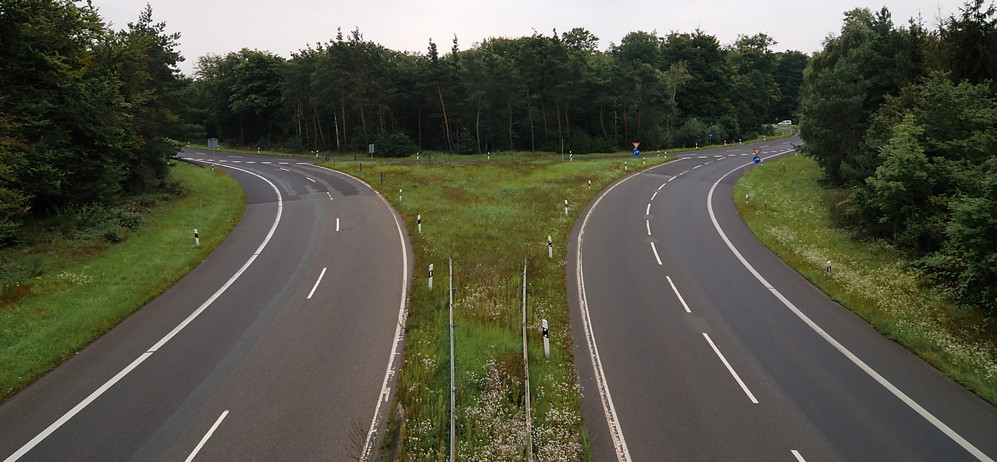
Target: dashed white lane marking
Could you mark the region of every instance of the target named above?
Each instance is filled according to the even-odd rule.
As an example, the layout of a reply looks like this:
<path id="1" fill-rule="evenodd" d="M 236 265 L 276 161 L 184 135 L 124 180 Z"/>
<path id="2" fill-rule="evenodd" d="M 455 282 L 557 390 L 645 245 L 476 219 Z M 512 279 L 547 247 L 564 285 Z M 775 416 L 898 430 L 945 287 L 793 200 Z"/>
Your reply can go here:
<path id="1" fill-rule="evenodd" d="M 661 266 L 662 262 L 659 256 L 654 242 L 650 242 L 650 245 L 655 258 L 659 266 Z"/>
<path id="2" fill-rule="evenodd" d="M 217 429 L 228 414 L 229 410 L 225 410 L 210 428 L 191 453 L 185 460 L 185 462 L 191 462 Z"/>
<path id="3" fill-rule="evenodd" d="M 299 163 L 339 174 L 362 183 L 372 190 L 382 201 L 385 206 L 391 213 L 402 248 L 402 287 L 397 322 L 388 362 L 381 389 L 367 434 L 362 452 L 359 459 L 367 462 L 373 447 L 375 435 L 379 429 L 380 423 L 382 402 L 387 403 L 391 388 L 387 385 L 396 372 L 395 360 L 399 354 L 407 317 L 406 303 L 408 299 L 409 282 L 408 251 L 402 224 L 385 197 L 361 180 L 341 172 L 308 163 Z"/>
<path id="4" fill-rule="evenodd" d="M 799 451 L 795 450 L 792 450 L 791 452 L 798 462 L 805 462 L 805 460 L 802 456 Z"/>
<path id="5" fill-rule="evenodd" d="M 282 167 L 279 167 L 279 170 L 290 172 L 290 170 Z"/>
<path id="6" fill-rule="evenodd" d="M 651 205 L 652 204 L 648 203 L 646 209 L 645 215 L 650 215 L 650 209 Z"/>
<path id="7" fill-rule="evenodd" d="M 340 219 L 341 218 L 337 217 L 336 222 L 336 232 L 339 232 L 340 230 Z"/>
<path id="8" fill-rule="evenodd" d="M 334 200 L 332 195 L 330 191 L 329 193 L 327 190 L 327 195 L 330 200 Z"/>
<path id="9" fill-rule="evenodd" d="M 327 267 L 324 267 L 321 272 L 311 290 L 306 298 L 307 299 L 311 299 L 321 282 L 327 270 Z M 338 218 L 337 220 L 337 232 L 338 230 Z"/>
<path id="10" fill-rule="evenodd" d="M 309 181 L 313 183 L 317 183 L 316 182 L 315 180 L 311 178 L 306 176 L 305 178 Z"/>
<path id="11" fill-rule="evenodd" d="M 672 289 L 675 294 L 683 306 L 687 313 L 692 313 L 690 308 L 678 290 L 670 277 L 671 276 L 665 276 Z"/>
<path id="12" fill-rule="evenodd" d="M 815 332 L 869 376 L 935 427 L 980 461 L 993 462 L 991 458 L 940 420 L 894 385 L 829 334 L 772 286 L 743 256 L 726 235 L 718 222 L 712 205 L 714 193 L 717 187 L 726 177 L 751 164 L 744 164 L 730 171 L 715 182 L 708 193 L 707 202 L 709 214 L 715 228 L 728 247 L 747 270 L 765 287 L 791 311 Z M 788 150 L 768 156 L 769 158 L 792 152 Z"/>
<path id="13" fill-rule="evenodd" d="M 740 377 L 717 347 L 708 334 L 704 332 L 702 334 L 714 351 L 718 356 L 731 374 L 751 401 L 755 404 L 759 404 L 757 400 Z"/>
<path id="14" fill-rule="evenodd" d="M 658 192 L 656 191 L 652 196 L 650 200 L 653 201 L 657 196 Z"/>
<path id="15" fill-rule="evenodd" d="M 650 224 L 650 220 L 645 220 L 646 227 L 648 236 L 651 236 L 651 232 L 649 222 Z"/>

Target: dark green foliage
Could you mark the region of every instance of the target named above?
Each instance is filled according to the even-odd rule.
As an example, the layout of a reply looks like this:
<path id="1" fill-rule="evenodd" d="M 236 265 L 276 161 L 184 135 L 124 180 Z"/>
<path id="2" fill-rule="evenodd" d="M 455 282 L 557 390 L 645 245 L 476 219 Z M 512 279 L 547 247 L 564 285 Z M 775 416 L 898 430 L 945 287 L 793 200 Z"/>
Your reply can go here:
<path id="1" fill-rule="evenodd" d="M 414 142 L 403 133 L 400 132 L 382 133 L 375 139 L 376 155 L 387 157 L 406 157 L 417 153 L 417 147 Z"/>
<path id="2" fill-rule="evenodd" d="M 947 19 L 934 34 L 912 19 L 904 29 L 893 26 L 886 8 L 875 14 L 861 8 L 847 13 L 840 37 L 832 37 L 806 70 L 801 101 L 802 133 L 807 143 L 805 151 L 816 158 L 830 184 L 846 186 L 849 197 L 840 207 L 841 221 L 852 224 L 868 236 L 885 239 L 923 264 L 937 286 L 963 303 L 984 308 L 990 315 L 997 315 L 997 169 L 997 96 L 993 82 L 997 60 L 995 7 L 976 0 L 965 4 L 959 16 Z"/>
<path id="3" fill-rule="evenodd" d="M 722 47 L 716 38 L 701 31 L 662 37 L 652 32 L 632 32 L 604 52 L 597 49 L 598 38 L 581 27 L 566 32 L 515 38 L 489 38 L 463 51 L 456 37 L 445 53 L 431 40 L 424 54 L 399 53 L 365 40 L 358 29 L 297 52 L 281 66 L 280 84 L 275 87 L 273 73 L 238 71 L 256 52 L 200 57 L 192 92 L 208 134 L 242 145 L 261 138 L 274 145 L 301 150 L 365 151 L 367 145 L 386 133 L 404 133 L 420 150 L 440 150 L 456 153 L 481 153 L 508 150 L 592 152 L 626 149 L 635 140 L 651 150 L 708 141 L 705 132 L 696 140 L 681 128 L 694 117 L 729 140 L 749 137 L 776 119 L 775 103 L 786 100 L 781 110 L 795 112 L 795 98 L 784 98 L 774 76 L 781 56 L 769 50 L 775 41 L 763 34 L 742 38 L 732 47 Z M 781 80 L 799 81 L 803 68 L 798 59 L 783 68 Z M 261 102 L 276 103 L 261 113 L 257 107 Z M 262 116 L 265 122 L 249 123 Z"/>
<path id="4" fill-rule="evenodd" d="M 139 20 L 118 33 L 108 30 L 92 6 L 64 0 L 26 0 L 0 3 L 0 161 L 0 246 L 11 241 L 21 220 L 29 213 L 43 214 L 77 204 L 109 203 L 125 195 L 161 188 L 167 173 L 166 158 L 177 150 L 167 137 L 179 137 L 185 123 L 178 115 L 181 110 L 176 96 L 185 86 L 175 65 L 182 59 L 175 50 L 180 34 L 167 34 L 163 23 L 153 23 L 150 6 L 141 11 Z"/>

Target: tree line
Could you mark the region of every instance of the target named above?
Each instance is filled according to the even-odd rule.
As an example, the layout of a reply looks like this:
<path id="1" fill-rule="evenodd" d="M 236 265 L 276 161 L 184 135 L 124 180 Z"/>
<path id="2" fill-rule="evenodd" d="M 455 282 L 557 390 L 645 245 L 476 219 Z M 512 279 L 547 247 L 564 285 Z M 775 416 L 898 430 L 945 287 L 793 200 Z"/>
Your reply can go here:
<path id="1" fill-rule="evenodd" d="M 0 248 L 17 240 L 21 221 L 30 215 L 49 216 L 76 204 L 107 203 L 127 195 L 163 188 L 167 175 L 166 157 L 178 151 L 171 138 L 182 139 L 199 131 L 180 116 L 185 111 L 182 94 L 190 86 L 176 66 L 183 59 L 176 50 L 180 34 L 166 32 L 164 23 L 154 23 L 149 5 L 138 16 L 138 20 L 119 31 L 111 31 L 90 4 L 80 6 L 69 0 L 17 0 L 0 2 Z"/>
<path id="2" fill-rule="evenodd" d="M 939 24 L 938 30 L 928 30 L 920 20 L 911 19 L 906 26 L 894 27 L 889 10 L 856 9 L 846 13 L 840 35 L 828 39 L 805 71 L 800 104 L 801 134 L 806 142 L 805 151 L 819 162 L 829 186 L 841 192 L 842 199 L 833 211 L 840 221 L 865 236 L 886 241 L 912 257 L 937 287 L 964 305 L 981 307 L 992 316 L 997 315 L 997 86 L 997 16 L 994 5 L 981 0 L 971 0 Z"/>
<path id="3" fill-rule="evenodd" d="M 631 32 L 604 51 L 597 50 L 599 38 L 582 28 L 518 38 L 490 38 L 461 51 L 456 36 L 448 53 L 429 40 L 426 53 L 401 53 L 364 39 L 359 30 L 304 48 L 285 59 L 270 52 L 249 49 L 198 58 L 193 79 L 178 70 L 180 34 L 153 20 L 149 4 L 122 30 L 111 30 L 91 4 L 67 0 L 21 0 L 0 3 L 0 247 L 15 242 L 23 219 L 56 215 L 66 208 L 111 203 L 125 196 L 167 188 L 167 160 L 181 142 L 217 137 L 227 144 L 287 151 L 365 151 L 373 142 L 379 155 L 408 155 L 420 150 L 472 153 L 513 150 L 538 151 L 609 152 L 628 148 L 634 140 L 649 150 L 750 138 L 793 114 L 808 57 L 800 52 L 773 53 L 774 39 L 764 34 L 742 36 L 727 46 L 700 30 L 684 33 Z"/>
<path id="4" fill-rule="evenodd" d="M 599 38 L 581 27 L 565 32 L 514 38 L 489 38 L 462 51 L 455 36 L 449 52 L 444 52 L 430 39 L 425 53 L 396 52 L 365 39 L 358 29 L 301 50 L 286 59 L 266 51 L 248 50 L 198 58 L 192 90 L 197 114 L 208 135 L 236 144 L 294 151 L 365 151 L 374 142 L 380 155 L 408 155 L 424 149 L 466 154 L 515 150 L 534 151 L 611 152 L 629 147 L 634 140 L 653 150 L 754 137 L 775 121 L 792 117 L 808 56 L 799 52 L 773 52 L 774 39 L 764 34 L 741 36 L 732 44 L 723 47 L 715 37 L 700 30 L 660 36 L 653 32 L 631 32 L 604 52 L 597 49 Z"/>

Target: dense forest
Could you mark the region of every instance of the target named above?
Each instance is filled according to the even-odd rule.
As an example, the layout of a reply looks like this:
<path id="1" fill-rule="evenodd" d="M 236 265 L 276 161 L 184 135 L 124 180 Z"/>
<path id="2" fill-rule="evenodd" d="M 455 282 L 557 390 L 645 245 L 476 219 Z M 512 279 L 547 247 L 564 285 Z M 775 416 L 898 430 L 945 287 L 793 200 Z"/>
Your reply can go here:
<path id="1" fill-rule="evenodd" d="M 21 0 L 0 2 L 0 248 L 18 240 L 20 224 L 29 216 L 51 216 L 74 205 L 112 202 L 124 196 L 162 188 L 167 178 L 167 158 L 178 151 L 173 139 L 182 139 L 199 130 L 179 117 L 184 110 L 181 95 L 190 85 L 176 67 L 181 58 L 176 49 L 180 34 L 165 32 L 165 24 L 153 22 L 151 7 L 137 13 L 138 19 L 119 32 L 109 30 L 92 6 L 79 6 L 68 0 Z"/>
<path id="2" fill-rule="evenodd" d="M 864 236 L 884 240 L 911 256 L 940 289 L 964 305 L 981 307 L 997 320 L 997 92 L 997 15 L 992 3 L 988 6 L 984 0 L 970 0 L 932 32 L 913 19 L 905 27 L 895 27 L 888 10 L 857 9 L 846 13 L 840 35 L 827 39 L 823 50 L 815 55 L 805 73 L 800 106 L 805 152 L 818 160 L 829 186 L 842 198 L 833 211 L 842 224 Z"/>
<path id="3" fill-rule="evenodd" d="M 691 33 L 630 33 L 604 51 L 597 50 L 599 39 L 584 29 L 518 38 L 490 38 L 461 51 L 456 36 L 448 53 L 441 53 L 431 39 L 425 54 L 396 52 L 364 39 L 358 30 L 306 48 L 286 59 L 270 52 L 246 49 L 221 56 L 209 55 L 198 58 L 193 79 L 180 74 L 179 33 L 167 32 L 166 24 L 153 22 L 151 5 L 123 30 L 113 32 L 90 3 L 61 0 L 21 0 L 0 5 L 0 246 L 15 242 L 23 218 L 57 214 L 68 207 L 111 202 L 125 196 L 163 188 L 167 174 L 166 159 L 181 143 L 214 137 L 229 145 L 295 152 L 321 151 L 358 152 L 375 143 L 378 155 L 408 155 L 421 150 L 472 153 L 508 150 L 575 152 L 609 152 L 628 148 L 633 140 L 648 149 L 703 145 L 752 137 L 793 114 L 808 57 L 800 52 L 773 53 L 774 40 L 764 34 L 739 37 L 733 44 L 721 45 L 715 37 L 698 30 Z"/>
<path id="4" fill-rule="evenodd" d="M 396 52 L 364 39 L 359 30 L 296 52 L 288 60 L 268 52 L 245 49 L 222 56 L 203 56 L 197 62 L 193 92 L 198 121 L 202 121 L 209 135 L 235 144 L 291 150 L 357 151 L 374 142 L 384 155 L 410 155 L 421 149 L 460 153 L 515 150 L 538 151 L 609 152 L 624 149 L 636 140 L 653 149 L 711 143 L 729 141 L 755 136 L 775 121 L 789 118 L 797 105 L 797 95 L 808 56 L 798 52 L 775 53 L 770 49 L 776 42 L 765 34 L 741 36 L 730 46 L 722 46 L 715 37 L 698 30 L 659 37 L 656 33 L 632 32 L 604 52 L 596 49 L 600 39 L 581 27 L 566 32 L 517 38 L 490 38 L 461 51 L 456 36 L 448 53 L 442 53 L 431 39 L 424 54 Z"/>

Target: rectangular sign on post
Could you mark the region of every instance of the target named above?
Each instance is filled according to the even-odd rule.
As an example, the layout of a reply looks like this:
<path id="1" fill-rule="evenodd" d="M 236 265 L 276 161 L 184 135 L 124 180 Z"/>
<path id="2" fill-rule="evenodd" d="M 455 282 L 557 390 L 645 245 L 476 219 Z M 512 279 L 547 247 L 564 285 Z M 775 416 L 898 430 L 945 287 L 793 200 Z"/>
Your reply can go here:
<path id="1" fill-rule="evenodd" d="M 372 155 L 374 154 L 374 145 L 373 143 L 368 145 L 368 153 Z"/>

